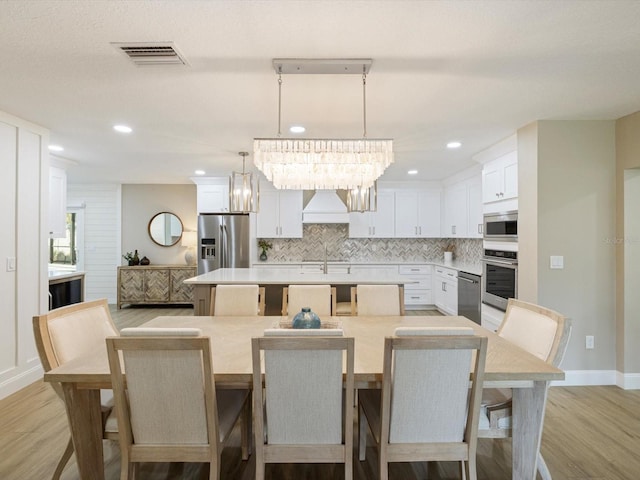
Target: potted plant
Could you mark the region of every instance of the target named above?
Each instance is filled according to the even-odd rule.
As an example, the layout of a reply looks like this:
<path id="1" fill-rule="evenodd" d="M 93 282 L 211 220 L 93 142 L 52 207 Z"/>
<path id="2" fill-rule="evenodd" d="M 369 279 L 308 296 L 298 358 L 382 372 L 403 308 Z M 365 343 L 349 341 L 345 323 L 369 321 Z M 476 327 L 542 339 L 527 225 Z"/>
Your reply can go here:
<path id="1" fill-rule="evenodd" d="M 272 248 L 273 244 L 264 239 L 260 239 L 258 242 L 258 246 L 262 249 L 262 251 L 259 257 L 261 261 L 266 261 L 267 259 L 267 251 Z"/>
<path id="2" fill-rule="evenodd" d="M 128 263 L 129 266 L 133 266 L 134 264 L 134 256 L 132 252 L 127 252 L 123 257 Z"/>

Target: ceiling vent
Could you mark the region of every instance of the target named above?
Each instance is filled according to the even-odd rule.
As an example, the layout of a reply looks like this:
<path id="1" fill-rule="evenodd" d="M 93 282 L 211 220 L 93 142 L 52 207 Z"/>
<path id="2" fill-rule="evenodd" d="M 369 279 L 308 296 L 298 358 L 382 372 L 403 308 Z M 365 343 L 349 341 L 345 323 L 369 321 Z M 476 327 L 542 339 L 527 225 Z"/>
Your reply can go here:
<path id="1" fill-rule="evenodd" d="M 134 64 L 138 66 L 165 65 L 188 65 L 188 63 L 172 42 L 119 43 L 114 42 L 112 45 L 129 57 Z"/>

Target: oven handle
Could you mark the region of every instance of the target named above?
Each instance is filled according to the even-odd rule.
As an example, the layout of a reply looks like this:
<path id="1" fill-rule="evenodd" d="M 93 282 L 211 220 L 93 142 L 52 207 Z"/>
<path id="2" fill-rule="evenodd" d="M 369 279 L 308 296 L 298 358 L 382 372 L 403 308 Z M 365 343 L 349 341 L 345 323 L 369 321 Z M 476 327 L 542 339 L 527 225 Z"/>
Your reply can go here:
<path id="1" fill-rule="evenodd" d="M 506 261 L 499 260 L 493 259 L 488 259 L 484 258 L 483 261 L 488 264 L 496 264 L 513 266 L 517 266 L 518 262 Z"/>

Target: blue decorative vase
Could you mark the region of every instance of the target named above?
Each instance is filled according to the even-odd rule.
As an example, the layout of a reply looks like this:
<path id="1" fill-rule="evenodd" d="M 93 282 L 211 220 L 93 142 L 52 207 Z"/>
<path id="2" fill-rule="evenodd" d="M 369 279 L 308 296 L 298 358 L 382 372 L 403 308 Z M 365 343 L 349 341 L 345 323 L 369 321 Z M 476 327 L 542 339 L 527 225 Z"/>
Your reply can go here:
<path id="1" fill-rule="evenodd" d="M 319 329 L 321 324 L 319 316 L 315 313 L 308 307 L 303 307 L 301 312 L 296 314 L 293 320 L 293 325 L 292 325 L 294 329 Z"/>

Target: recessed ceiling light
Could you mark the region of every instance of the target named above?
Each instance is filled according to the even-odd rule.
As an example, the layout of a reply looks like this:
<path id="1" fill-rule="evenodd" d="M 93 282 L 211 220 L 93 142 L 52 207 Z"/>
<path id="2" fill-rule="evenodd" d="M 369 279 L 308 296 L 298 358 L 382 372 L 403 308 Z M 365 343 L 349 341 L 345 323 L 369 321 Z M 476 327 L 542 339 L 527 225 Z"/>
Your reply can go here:
<path id="1" fill-rule="evenodd" d="M 290 132 L 293 133 L 304 133 L 306 130 L 304 126 L 295 125 L 290 127 Z"/>
<path id="2" fill-rule="evenodd" d="M 461 142 L 455 141 L 447 143 L 447 148 L 454 149 L 461 147 Z"/>
<path id="3" fill-rule="evenodd" d="M 416 175 L 418 172 L 418 170 L 413 169 L 406 172 L 410 175 Z"/>
<path id="4" fill-rule="evenodd" d="M 195 175 L 205 175 L 206 172 L 203 170 L 195 170 Z"/>
<path id="5" fill-rule="evenodd" d="M 130 133 L 132 132 L 132 128 L 128 126 L 124 125 L 116 125 L 112 128 L 118 132 L 123 133 Z"/>
<path id="6" fill-rule="evenodd" d="M 49 145 L 48 148 L 51 151 L 56 152 L 60 152 L 64 151 L 64 148 L 62 146 L 56 145 Z"/>

